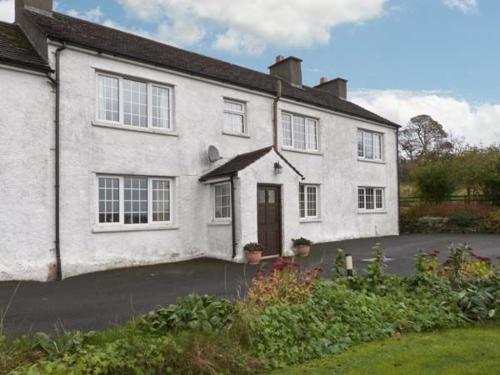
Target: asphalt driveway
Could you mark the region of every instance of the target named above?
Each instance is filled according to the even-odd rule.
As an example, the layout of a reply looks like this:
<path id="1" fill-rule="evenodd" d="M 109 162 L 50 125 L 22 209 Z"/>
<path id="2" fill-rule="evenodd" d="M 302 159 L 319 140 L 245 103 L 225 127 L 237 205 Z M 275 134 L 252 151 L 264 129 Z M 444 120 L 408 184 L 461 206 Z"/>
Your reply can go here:
<path id="1" fill-rule="evenodd" d="M 256 266 L 249 266 L 210 259 L 198 259 L 191 261 L 102 272 L 80 276 L 53 283 L 21 282 L 8 282 L 0 283 L 0 318 L 5 314 L 3 323 L 4 333 L 11 336 L 39 331 L 50 331 L 56 328 L 70 330 L 90 330 L 101 329 L 120 323 L 147 312 L 159 305 L 166 305 L 175 302 L 176 298 L 193 292 L 222 295 L 232 298 L 244 293 L 246 286 L 256 270 Z M 342 241 L 315 245 L 310 256 L 301 260 L 304 265 L 317 265 L 322 263 L 328 277 L 336 248 L 341 248 L 352 254 L 356 269 L 364 268 L 368 262 L 362 260 L 371 258 L 373 244 L 380 243 L 386 250 L 386 257 L 393 259 L 387 262 L 387 271 L 409 276 L 413 269 L 413 259 L 418 250 L 441 250 L 443 256 L 450 243 L 468 243 L 481 255 L 495 258 L 500 256 L 500 235 L 444 235 L 410 235 Z M 264 263 L 264 267 L 270 267 L 269 261 Z"/>

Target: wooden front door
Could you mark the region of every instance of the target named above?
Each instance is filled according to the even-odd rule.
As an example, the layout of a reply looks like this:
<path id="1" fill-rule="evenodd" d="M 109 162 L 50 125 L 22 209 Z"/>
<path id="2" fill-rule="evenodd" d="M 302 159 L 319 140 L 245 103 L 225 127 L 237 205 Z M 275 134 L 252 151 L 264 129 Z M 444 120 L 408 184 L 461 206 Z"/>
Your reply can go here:
<path id="1" fill-rule="evenodd" d="M 281 221 L 282 223 L 281 208 L 281 191 L 279 186 L 269 185 L 258 185 L 257 193 L 258 215 L 258 242 L 264 247 L 263 256 L 268 256 L 281 255 L 282 246 Z"/>

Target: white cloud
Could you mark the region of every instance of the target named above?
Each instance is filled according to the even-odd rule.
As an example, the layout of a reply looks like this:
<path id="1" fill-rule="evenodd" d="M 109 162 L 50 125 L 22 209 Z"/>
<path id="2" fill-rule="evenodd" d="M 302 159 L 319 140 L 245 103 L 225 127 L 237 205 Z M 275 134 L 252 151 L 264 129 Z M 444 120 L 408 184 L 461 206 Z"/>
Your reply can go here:
<path id="1" fill-rule="evenodd" d="M 214 48 L 235 52 L 258 53 L 264 50 L 267 45 L 277 45 L 281 47 L 308 47 L 312 45 L 328 43 L 331 37 L 331 29 L 339 24 L 348 23 L 360 23 L 383 15 L 388 0 L 261 0 L 202 0 L 117 0 L 126 10 L 129 16 L 167 29 L 170 39 L 174 36 L 173 30 L 191 30 L 190 37 L 178 42 L 182 44 L 195 44 L 207 38 Z"/>
<path id="2" fill-rule="evenodd" d="M 14 7 L 14 0 L 0 0 L 0 21 L 9 22 L 9 23 L 14 21 L 15 16 Z"/>
<path id="3" fill-rule="evenodd" d="M 93 22 L 97 22 L 101 21 L 104 16 L 100 8 L 100 6 L 96 6 L 96 7 L 84 12 L 80 12 L 74 9 L 72 9 L 66 12 L 68 15 L 79 18 L 87 20 Z"/>
<path id="4" fill-rule="evenodd" d="M 428 114 L 440 123 L 455 136 L 464 137 L 466 142 L 473 144 L 483 144 L 487 145 L 500 142 L 500 104 L 472 104 L 462 99 L 458 99 L 447 94 L 432 92 L 417 92 L 397 90 L 365 90 L 351 92 L 351 100 L 356 103 L 384 117 L 402 125 L 406 125 L 411 117 L 422 114 Z"/>
<path id="5" fill-rule="evenodd" d="M 465 13 L 469 12 L 477 7 L 477 1 L 475 0 L 443 0 L 444 4 L 451 8 L 459 9 L 461 11 Z"/>

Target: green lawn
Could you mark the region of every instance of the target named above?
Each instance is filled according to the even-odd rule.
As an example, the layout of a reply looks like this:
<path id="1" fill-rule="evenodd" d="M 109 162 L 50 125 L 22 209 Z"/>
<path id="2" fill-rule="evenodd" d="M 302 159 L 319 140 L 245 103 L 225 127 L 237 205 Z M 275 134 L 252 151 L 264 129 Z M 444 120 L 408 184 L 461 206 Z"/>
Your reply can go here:
<path id="1" fill-rule="evenodd" d="M 274 375 L 296 375 L 300 374 L 315 375 L 330 375 L 334 374 L 351 375 L 391 375 L 395 374 L 414 375 L 463 375 L 467 374 L 488 375 L 500 374 L 500 320 L 494 323 L 480 326 L 421 334 L 412 334 L 387 339 L 357 346 L 344 353 L 310 362 L 304 365 L 273 372 Z"/>

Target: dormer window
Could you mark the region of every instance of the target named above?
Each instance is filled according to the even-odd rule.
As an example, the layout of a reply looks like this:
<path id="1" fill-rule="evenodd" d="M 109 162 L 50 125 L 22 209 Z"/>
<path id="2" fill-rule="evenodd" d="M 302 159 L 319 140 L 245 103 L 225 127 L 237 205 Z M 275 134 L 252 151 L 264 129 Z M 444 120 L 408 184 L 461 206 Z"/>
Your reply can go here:
<path id="1" fill-rule="evenodd" d="M 172 98 L 172 88 L 168 86 L 106 74 L 97 74 L 97 120 L 103 122 L 143 128 L 147 128 L 165 130 L 172 130 L 172 112 L 171 108 Z"/>

